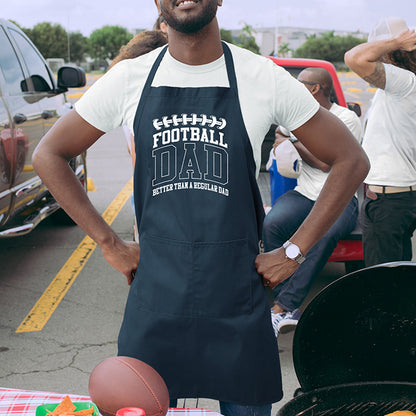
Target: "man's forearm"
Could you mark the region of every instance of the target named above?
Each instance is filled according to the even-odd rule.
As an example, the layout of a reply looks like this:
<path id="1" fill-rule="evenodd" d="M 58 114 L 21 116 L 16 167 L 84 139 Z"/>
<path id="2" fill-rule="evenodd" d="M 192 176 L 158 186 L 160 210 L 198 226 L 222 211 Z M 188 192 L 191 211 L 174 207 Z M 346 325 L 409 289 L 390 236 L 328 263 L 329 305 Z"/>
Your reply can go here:
<path id="1" fill-rule="evenodd" d="M 380 89 L 385 87 L 385 76 L 384 69 L 381 63 L 384 59 L 385 55 L 397 50 L 412 51 L 416 49 L 416 35 L 414 30 L 406 30 L 395 37 L 390 39 L 370 42 L 358 45 L 346 53 L 344 58 L 347 65 L 351 70 L 355 72 L 361 77 Z"/>
<path id="2" fill-rule="evenodd" d="M 369 163 L 367 156 L 357 141 L 342 121 L 326 110 L 322 109 L 312 119 L 296 130 L 296 136 L 314 156 L 331 166 L 331 169 L 324 186 L 310 214 L 291 239 L 299 246 L 304 255 L 326 233 L 342 212 L 368 173 Z"/>
<path id="3" fill-rule="evenodd" d="M 364 154 L 364 158 L 359 156 L 352 162 L 344 162 L 333 165 L 323 188 L 309 215 L 290 240 L 299 246 L 303 254 L 310 250 L 314 244 L 322 238 L 343 211 L 364 179 L 368 171 L 368 161 Z"/>
<path id="4" fill-rule="evenodd" d="M 33 163 L 35 169 L 46 185 L 48 189 L 60 205 L 75 222 L 96 242 L 101 246 L 106 244 L 110 244 L 113 239 L 117 238 L 112 230 L 93 206 L 79 181 L 65 159 L 42 151 L 37 151 L 34 156 Z"/>

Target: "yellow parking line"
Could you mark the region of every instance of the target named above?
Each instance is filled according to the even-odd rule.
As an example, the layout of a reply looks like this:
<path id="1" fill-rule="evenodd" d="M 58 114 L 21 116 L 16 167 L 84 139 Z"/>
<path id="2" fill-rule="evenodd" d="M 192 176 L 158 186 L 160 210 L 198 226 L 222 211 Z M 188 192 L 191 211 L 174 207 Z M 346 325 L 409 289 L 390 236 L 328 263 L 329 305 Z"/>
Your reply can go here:
<path id="1" fill-rule="evenodd" d="M 362 89 L 356 88 L 347 88 L 347 91 L 352 92 L 362 92 Z"/>
<path id="2" fill-rule="evenodd" d="M 82 92 L 77 92 L 79 93 L 68 94 L 67 97 L 69 98 L 78 99 L 82 97 L 84 93 Z"/>
<path id="3" fill-rule="evenodd" d="M 17 329 L 16 333 L 37 331 L 41 331 L 67 292 L 86 263 L 96 247 L 96 244 L 90 237 L 86 236 L 78 246 L 62 268 L 36 303 L 32 309 Z M 110 226 L 129 198 L 132 192 L 132 178 L 107 208 L 102 216 Z"/>

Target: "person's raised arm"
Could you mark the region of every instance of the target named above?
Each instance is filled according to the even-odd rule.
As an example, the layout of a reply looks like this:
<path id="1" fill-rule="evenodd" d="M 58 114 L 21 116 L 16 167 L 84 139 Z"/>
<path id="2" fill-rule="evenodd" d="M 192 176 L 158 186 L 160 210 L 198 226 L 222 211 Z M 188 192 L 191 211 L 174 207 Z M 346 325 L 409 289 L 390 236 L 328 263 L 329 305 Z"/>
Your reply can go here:
<path id="1" fill-rule="evenodd" d="M 290 241 L 298 246 L 304 256 L 321 237 L 326 233 L 342 212 L 369 171 L 369 163 L 366 155 L 357 141 L 342 121 L 328 111 L 322 108 L 305 124 L 292 132 L 303 143 L 308 150 L 320 160 L 331 166 L 330 172 L 323 188 L 314 206 L 309 215 L 290 239 Z M 300 264 L 286 257 L 283 247 L 269 252 L 259 255 L 256 260 L 257 271 L 263 276 L 266 284 L 273 287 L 290 276 Z"/>
<path id="2" fill-rule="evenodd" d="M 89 148 L 104 133 L 85 121 L 76 111 L 72 110 L 58 121 L 43 138 L 35 150 L 33 157 L 33 166 L 36 171 L 58 203 L 68 214 L 101 248 L 105 257 L 110 264 L 126 276 L 130 285 L 133 274 L 137 267 L 139 259 L 139 246 L 135 243 L 122 241 L 104 220 L 91 203 L 86 193 L 67 162 Z"/>
<path id="3" fill-rule="evenodd" d="M 384 67 L 382 62 L 387 54 L 397 50 L 411 51 L 416 50 L 416 34 L 414 30 L 405 30 L 396 37 L 389 39 L 370 42 L 360 44 L 345 53 L 345 62 L 348 67 L 366 81 L 377 88 L 384 89 L 386 81 Z"/>

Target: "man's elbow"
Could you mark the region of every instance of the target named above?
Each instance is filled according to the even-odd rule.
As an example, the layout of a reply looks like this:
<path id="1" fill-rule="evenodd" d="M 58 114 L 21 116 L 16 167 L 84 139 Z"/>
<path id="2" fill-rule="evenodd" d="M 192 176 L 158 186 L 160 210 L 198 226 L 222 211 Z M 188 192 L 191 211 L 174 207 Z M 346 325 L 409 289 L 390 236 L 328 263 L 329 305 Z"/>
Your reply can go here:
<path id="1" fill-rule="evenodd" d="M 35 171 L 38 173 L 38 171 L 42 164 L 42 154 L 41 156 L 42 151 L 40 149 L 39 151 L 39 146 L 37 146 L 34 151 L 32 155 L 32 165 Z"/>
<path id="2" fill-rule="evenodd" d="M 48 161 L 47 152 L 45 146 L 42 145 L 41 141 L 35 149 L 32 155 L 32 166 L 36 173 L 39 175 L 41 174 L 43 168 L 48 165 Z"/>
<path id="3" fill-rule="evenodd" d="M 344 61 L 346 65 L 347 65 L 350 69 L 352 64 L 353 65 L 352 53 L 351 49 L 344 54 Z"/>
<path id="4" fill-rule="evenodd" d="M 360 148 L 356 155 L 353 159 L 352 162 L 353 168 L 362 183 L 363 179 L 364 180 L 368 173 L 370 169 L 370 163 L 368 158 L 366 154 L 362 148 Z"/>
<path id="5" fill-rule="evenodd" d="M 347 51 L 344 56 L 344 61 L 348 68 L 352 71 L 358 73 L 360 72 L 360 68 L 362 65 L 361 59 L 359 55 L 353 49 L 348 51 Z"/>

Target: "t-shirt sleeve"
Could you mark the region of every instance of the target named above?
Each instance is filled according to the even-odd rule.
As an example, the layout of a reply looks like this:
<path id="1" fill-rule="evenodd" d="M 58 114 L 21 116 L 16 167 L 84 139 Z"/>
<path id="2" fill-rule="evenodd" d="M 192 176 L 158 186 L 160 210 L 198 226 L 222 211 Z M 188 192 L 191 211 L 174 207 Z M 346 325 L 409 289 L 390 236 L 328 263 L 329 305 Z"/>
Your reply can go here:
<path id="1" fill-rule="evenodd" d="M 361 122 L 357 115 L 352 111 L 347 109 L 337 116 L 344 122 L 344 123 L 348 128 L 353 135 L 357 140 L 357 141 L 361 142 L 362 136 L 362 131 Z"/>
<path id="2" fill-rule="evenodd" d="M 416 76 L 411 72 L 393 65 L 387 64 L 383 64 L 384 66 L 386 78 L 386 84 L 384 90 L 391 95 L 395 95 L 399 97 L 403 97 L 415 90 Z"/>
<path id="3" fill-rule="evenodd" d="M 110 131 L 117 127 L 123 125 L 123 95 L 118 92 L 124 91 L 125 81 L 125 66 L 123 61 L 116 65 L 107 73 L 97 80 L 75 104 L 75 108 L 78 114 L 89 123 L 98 129 L 104 132 Z"/>
<path id="4" fill-rule="evenodd" d="M 319 109 L 319 104 L 305 86 L 295 79 L 289 72 L 282 68 L 275 65 L 275 75 L 274 77 L 275 87 L 274 91 L 276 91 L 274 105 L 274 119 L 275 124 L 284 126 L 287 130 L 292 131 L 301 126 L 316 114 Z"/>

